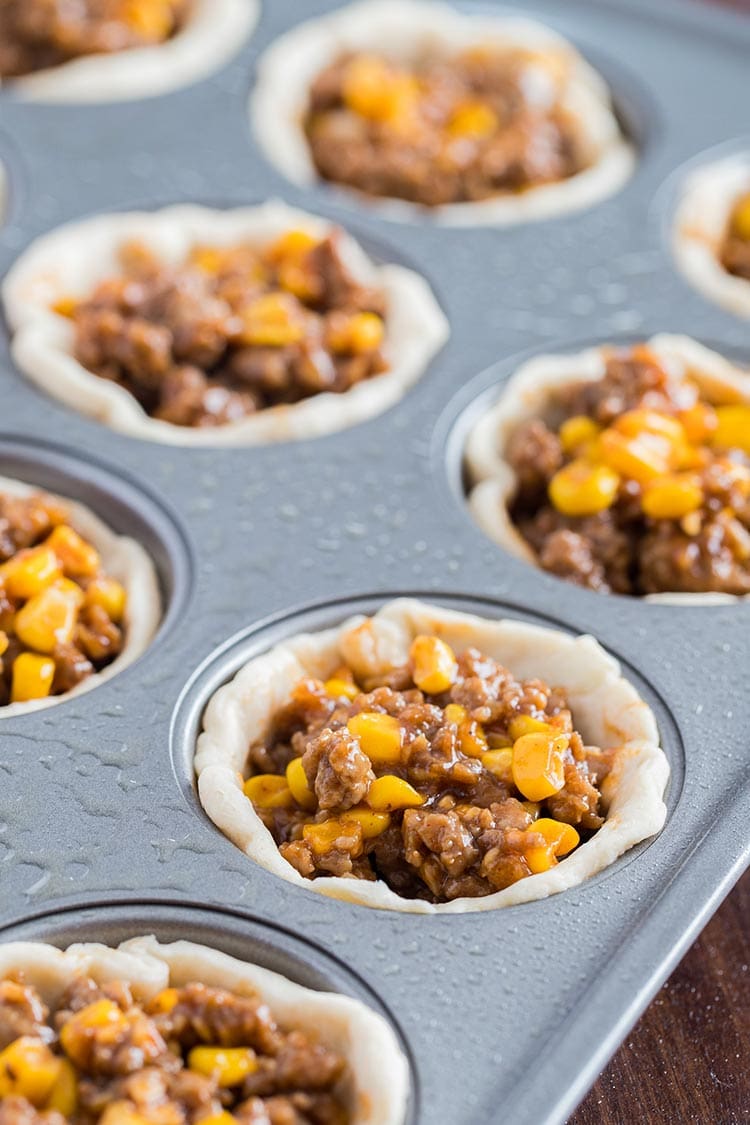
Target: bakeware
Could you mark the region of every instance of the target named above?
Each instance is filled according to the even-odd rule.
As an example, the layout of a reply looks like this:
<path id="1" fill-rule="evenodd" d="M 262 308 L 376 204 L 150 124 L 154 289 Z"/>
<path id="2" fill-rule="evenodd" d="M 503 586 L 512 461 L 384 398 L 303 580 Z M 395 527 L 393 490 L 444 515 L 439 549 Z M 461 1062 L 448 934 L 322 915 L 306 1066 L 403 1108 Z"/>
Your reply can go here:
<path id="1" fill-rule="evenodd" d="M 513 229 L 439 230 L 429 223 L 388 223 L 324 184 L 305 192 L 288 185 L 262 158 L 250 132 L 246 106 L 256 54 L 301 16 L 294 0 L 272 0 L 241 56 L 210 80 L 162 99 L 107 106 L 51 108 L 0 95 L 0 156 L 8 170 L 12 198 L 0 241 L 3 273 L 32 238 L 64 221 L 95 213 L 187 201 L 229 206 L 275 196 L 342 222 L 379 258 L 411 264 L 432 283 L 453 326 L 450 343 L 403 402 L 377 419 L 324 439 L 248 450 L 186 450 L 129 440 L 44 397 L 0 354 L 0 470 L 84 500 L 117 529 L 137 536 L 156 557 L 168 609 L 159 636 L 141 660 L 92 692 L 36 714 L 0 720 L 0 938 L 117 940 L 143 930 L 213 942 L 309 982 L 365 997 L 397 1024 L 413 1063 L 412 1121 L 424 1125 L 554 1125 L 565 1118 L 750 859 L 748 820 L 748 604 L 682 609 L 578 590 L 503 553 L 470 521 L 461 489 L 460 449 L 470 423 L 524 356 L 665 331 L 685 333 L 748 360 L 747 326 L 703 299 L 682 279 L 672 262 L 668 230 L 678 188 L 690 165 L 745 147 L 750 20 L 684 0 L 536 0 L 532 12 L 575 42 L 612 85 L 622 117 L 641 149 L 636 174 L 619 195 L 582 214 Z M 203 816 L 192 785 L 191 752 L 204 700 L 249 656 L 298 629 L 321 627 L 405 592 L 488 615 L 505 614 L 593 635 L 617 656 L 656 714 L 672 770 L 665 830 L 588 883 L 548 900 L 485 914 L 419 917 L 358 908 L 298 889 L 254 866 Z M 334 6 L 307 0 L 305 18 Z"/>

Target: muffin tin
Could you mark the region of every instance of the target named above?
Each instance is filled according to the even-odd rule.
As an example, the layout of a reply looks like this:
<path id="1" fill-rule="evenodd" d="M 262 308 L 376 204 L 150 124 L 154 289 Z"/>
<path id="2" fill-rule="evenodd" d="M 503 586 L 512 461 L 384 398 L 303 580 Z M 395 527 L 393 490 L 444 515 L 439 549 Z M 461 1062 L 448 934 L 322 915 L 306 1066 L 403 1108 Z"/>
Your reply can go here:
<path id="1" fill-rule="evenodd" d="M 188 450 L 141 442 L 111 432 L 40 394 L 12 368 L 4 338 L 0 358 L 0 470 L 85 501 L 119 531 L 137 536 L 152 553 L 161 575 L 167 612 L 158 636 L 142 659 L 96 690 L 39 713 L 0 720 L 0 939 L 119 941 L 138 932 L 194 938 L 282 970 L 296 980 L 360 996 L 393 1019 L 413 1065 L 411 1122 L 427 1125 L 553 1124 L 564 1120 L 750 858 L 746 809 L 750 691 L 747 680 L 749 603 L 687 608 L 603 596 L 573 587 L 507 556 L 481 534 L 464 508 L 460 464 L 462 441 L 472 420 L 522 358 L 541 351 L 574 350 L 588 343 L 683 331 L 741 359 L 748 357 L 747 325 L 705 301 L 682 280 L 671 259 L 669 229 L 677 191 L 688 166 L 749 144 L 744 99 L 750 23 L 729 12 L 663 0 L 657 10 L 646 0 L 537 0 L 534 14 L 573 40 L 607 79 L 640 153 L 636 174 L 619 195 L 577 216 L 504 230 L 454 230 L 381 220 L 334 188 L 295 189 L 270 168 L 254 144 L 245 109 L 256 54 L 300 17 L 293 0 L 273 0 L 238 59 L 207 82 L 160 99 L 107 106 L 52 108 L 0 96 L 0 156 L 10 175 L 10 204 L 0 239 L 2 273 L 32 238 L 64 221 L 99 212 L 188 201 L 230 206 L 274 196 L 341 222 L 378 258 L 410 264 L 430 280 L 451 322 L 452 338 L 414 389 L 394 408 L 376 419 L 324 439 L 252 449 Z M 299 629 L 323 627 L 403 592 L 486 615 L 509 615 L 593 635 L 614 654 L 655 712 L 672 771 L 665 830 L 589 881 L 552 899 L 483 914 L 425 917 L 368 910 L 300 890 L 253 865 L 211 825 L 198 804 L 190 770 L 195 735 L 206 698 L 251 655 Z M 306 19 L 335 5 L 307 0 Z"/>

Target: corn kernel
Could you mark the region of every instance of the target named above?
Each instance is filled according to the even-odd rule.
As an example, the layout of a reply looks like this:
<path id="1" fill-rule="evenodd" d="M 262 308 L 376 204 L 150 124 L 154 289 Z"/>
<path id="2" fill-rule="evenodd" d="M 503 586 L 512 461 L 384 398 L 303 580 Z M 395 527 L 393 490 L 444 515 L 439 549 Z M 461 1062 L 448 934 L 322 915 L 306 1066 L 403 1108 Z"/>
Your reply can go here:
<path id="1" fill-rule="evenodd" d="M 0 630 L 0 656 L 2 656 L 8 648 L 9 644 L 9 640 L 7 635 L 4 631 Z"/>
<path id="2" fill-rule="evenodd" d="M 46 656 L 40 656 L 30 653 L 22 653 L 14 659 L 12 670 L 11 702 L 16 703 L 25 702 L 48 697 L 53 684 L 56 666 L 54 660 Z"/>
<path id="3" fill-rule="evenodd" d="M 90 1038 L 104 1029 L 119 1030 L 125 1027 L 127 1022 L 124 1013 L 114 1001 L 107 999 L 101 999 L 90 1004 L 76 1012 L 63 1026 L 60 1032 L 60 1043 L 66 1054 L 74 1064 L 83 1067 L 86 1063 Z"/>
<path id="4" fill-rule="evenodd" d="M 449 136 L 462 139 L 483 139 L 493 134 L 499 126 L 499 117 L 491 106 L 484 102 L 478 101 L 470 101 L 457 106 L 453 113 L 447 126 Z"/>
<path id="5" fill-rule="evenodd" d="M 93 577 L 99 569 L 101 560 L 98 551 L 78 534 L 73 528 L 67 525 L 60 525 L 55 527 L 44 545 L 52 549 L 57 557 L 66 576 L 74 578 Z"/>
<path id="6" fill-rule="evenodd" d="M 700 508 L 704 499 L 702 488 L 696 479 L 688 475 L 667 476 L 649 485 L 643 494 L 642 507 L 646 516 L 655 519 L 679 519 Z"/>
<path id="7" fill-rule="evenodd" d="M 272 262 L 276 262 L 286 259 L 294 259 L 298 260 L 306 256 L 314 247 L 318 245 L 320 240 L 309 232 L 301 229 L 288 229 L 265 249 L 265 257 Z"/>
<path id="8" fill-rule="evenodd" d="M 155 43 L 162 42 L 170 36 L 174 25 L 174 12 L 170 0 L 129 0 L 125 5 L 123 18 L 127 25 L 140 36 L 149 41 Z"/>
<path id="9" fill-rule="evenodd" d="M 356 806 L 340 814 L 339 818 L 342 823 L 356 822 L 362 828 L 362 835 L 364 839 L 374 838 L 381 834 L 390 826 L 391 818 L 387 813 L 373 810 L 365 806 Z"/>
<path id="10" fill-rule="evenodd" d="M 359 115 L 370 120 L 397 124 L 399 117 L 408 118 L 413 111 L 418 94 L 418 85 L 411 76 L 395 72 L 380 57 L 369 55 L 358 55 L 348 64 L 343 80 L 343 99 L 347 107 Z"/>
<path id="11" fill-rule="evenodd" d="M 187 1059 L 188 1068 L 193 1071 L 215 1079 L 221 1088 L 240 1085 L 245 1078 L 256 1071 L 258 1067 L 257 1056 L 250 1047 L 223 1047 L 197 1046 L 189 1051 Z"/>
<path id="12" fill-rule="evenodd" d="M 541 801 L 553 795 L 564 786 L 564 771 L 563 754 L 569 743 L 569 735 L 532 734 L 524 735 L 514 742 L 512 753 L 512 771 L 514 786 L 530 801 Z"/>
<path id="13" fill-rule="evenodd" d="M 78 1099 L 77 1092 L 77 1073 L 68 1059 L 59 1059 L 60 1068 L 57 1077 L 50 1091 L 44 1108 L 48 1110 L 54 1110 L 68 1118 L 74 1114 L 77 1108 Z"/>
<path id="14" fill-rule="evenodd" d="M 690 408 L 679 413 L 679 418 L 688 441 L 694 444 L 699 444 L 708 440 L 716 429 L 718 422 L 714 408 L 707 403 L 699 402 Z"/>
<path id="15" fill-rule="evenodd" d="M 573 454 L 582 450 L 599 435 L 601 428 L 593 419 L 585 415 L 575 415 L 565 420 L 560 427 L 558 436 L 565 454 Z"/>
<path id="16" fill-rule="evenodd" d="M 244 794 L 257 808 L 266 809 L 292 807 L 294 803 L 294 797 L 289 787 L 285 777 L 273 774 L 259 774 L 249 778 L 244 784 L 243 789 Z"/>
<path id="17" fill-rule="evenodd" d="M 533 831 L 539 833 L 544 837 L 548 844 L 553 845 L 556 857 L 564 856 L 577 847 L 580 841 L 580 835 L 573 826 L 547 817 L 536 820 L 533 826 Z"/>
<path id="18" fill-rule="evenodd" d="M 434 636 L 420 635 L 415 638 L 410 649 L 410 656 L 413 666 L 413 681 L 419 689 L 428 694 L 438 694 L 448 690 L 455 681 L 458 667 L 453 651 L 445 642 Z"/>
<path id="19" fill-rule="evenodd" d="M 467 717 L 467 710 L 462 706 L 457 704 L 451 703 L 444 708 L 444 717 L 446 722 L 457 725 L 461 724 Z"/>
<path id="20" fill-rule="evenodd" d="M 508 730 L 511 740 L 514 742 L 519 738 L 526 734 L 537 733 L 549 733 L 552 728 L 550 724 L 533 716 L 525 714 L 519 714 L 512 717 L 508 724 Z"/>
<path id="21" fill-rule="evenodd" d="M 58 315 L 67 319 L 71 319 L 75 314 L 79 303 L 77 299 L 71 296 L 64 296 L 57 299 L 52 306 L 52 311 Z"/>
<path id="22" fill-rule="evenodd" d="M 24 645 L 39 652 L 49 654 L 53 652 L 57 645 L 69 643 L 73 636 L 76 623 L 78 607 L 73 597 L 65 591 L 53 586 L 46 589 L 29 600 L 16 614 L 14 626 L 17 636 Z"/>
<path id="23" fill-rule="evenodd" d="M 258 298 L 245 308 L 242 313 L 243 326 L 240 335 L 241 343 L 251 346 L 280 347 L 296 343 L 303 339 L 305 331 L 303 320 L 293 298 L 280 293 L 268 293 Z"/>
<path id="24" fill-rule="evenodd" d="M 485 769 L 506 784 L 510 785 L 513 780 L 512 769 L 513 753 L 511 748 L 499 748 L 489 750 L 481 756 L 481 762 Z"/>
<path id="25" fill-rule="evenodd" d="M 599 454 L 606 466 L 625 477 L 645 485 L 658 478 L 670 469 L 674 451 L 672 443 L 661 435 L 645 432 L 635 436 L 629 436 L 610 428 L 602 433 L 598 441 Z"/>
<path id="26" fill-rule="evenodd" d="M 205 273 L 215 275 L 219 273 L 225 261 L 225 254 L 222 250 L 212 247 L 195 247 L 190 254 L 189 261 L 191 265 Z"/>
<path id="27" fill-rule="evenodd" d="M 135 1110 L 133 1104 L 128 1101 L 120 1100 L 109 1103 L 100 1118 L 98 1125 L 153 1125 L 149 1118 Z"/>
<path id="28" fill-rule="evenodd" d="M 53 585 L 53 588 L 59 590 L 75 604 L 77 612 L 82 607 L 86 600 L 86 593 L 78 583 L 71 579 L 63 577 L 56 580 Z"/>
<path id="29" fill-rule="evenodd" d="M 347 725 L 348 731 L 358 739 L 362 750 L 373 763 L 387 764 L 401 761 L 402 730 L 398 718 L 377 712 L 361 712 L 349 719 Z"/>
<path id="30" fill-rule="evenodd" d="M 165 1014 L 171 1012 L 175 1007 L 179 1000 L 179 992 L 177 988 L 167 987 L 159 992 L 149 1001 L 147 1010 L 151 1014 Z"/>
<path id="31" fill-rule="evenodd" d="M 552 868 L 557 862 L 553 847 L 549 845 L 534 845 L 524 851 L 524 856 L 532 874 L 542 873 Z M 536 831 L 536 825 L 534 825 L 531 830 Z"/>
<path id="32" fill-rule="evenodd" d="M 335 699 L 344 698 L 351 701 L 357 697 L 360 693 L 358 686 L 352 681 L 334 677 L 324 682 L 324 687 L 327 694 Z"/>
<path id="33" fill-rule="evenodd" d="M 387 812 L 405 808 L 418 807 L 424 803 L 425 798 L 405 780 L 393 775 L 383 775 L 372 782 L 369 788 L 366 799 L 369 806 L 376 811 Z"/>
<path id="34" fill-rule="evenodd" d="M 55 552 L 46 544 L 38 547 L 20 551 L 11 559 L 0 567 L 0 577 L 9 596 L 13 598 L 28 599 L 43 591 L 62 575 L 61 567 Z"/>
<path id="35" fill-rule="evenodd" d="M 731 227 L 733 234 L 746 241 L 750 241 L 750 192 L 739 198 L 734 206 L 731 218 Z"/>
<path id="36" fill-rule="evenodd" d="M 346 849 L 355 859 L 362 851 L 363 828 L 354 817 L 347 822 L 336 818 L 332 818 L 324 822 L 307 824 L 303 828 L 303 839 L 308 842 L 315 854 L 324 855 L 336 846 L 337 841 L 341 840 Z"/>
<path id="37" fill-rule="evenodd" d="M 382 345 L 385 333 L 384 321 L 377 314 L 369 312 L 360 312 L 333 322 L 328 328 L 327 343 L 333 352 L 360 354 L 376 350 Z"/>
<path id="38" fill-rule="evenodd" d="M 628 436 L 636 437 L 646 433 L 660 436 L 675 444 L 685 443 L 686 437 L 685 431 L 681 423 L 676 417 L 653 410 L 639 408 L 628 411 L 619 416 L 613 425 L 614 429 Z"/>
<path id="39" fill-rule="evenodd" d="M 197 1119 L 197 1125 L 237 1125 L 237 1118 L 227 1111 L 223 1111 L 209 1115 Z"/>
<path id="40" fill-rule="evenodd" d="M 737 449 L 750 455 L 750 405 L 724 405 L 716 408 L 717 426 L 712 438 L 712 445 L 726 449 Z"/>
<path id="41" fill-rule="evenodd" d="M 286 769 L 286 782 L 296 802 L 303 808 L 310 810 L 316 809 L 317 801 L 315 794 L 309 787 L 307 779 L 302 763 L 302 758 L 298 757 L 290 761 Z"/>
<path id="42" fill-rule="evenodd" d="M 616 498 L 619 485 L 619 474 L 605 465 L 593 466 L 582 460 L 574 460 L 559 470 L 549 483 L 549 496 L 554 507 L 564 515 L 578 517 L 592 515 L 605 510 L 611 506 Z"/>
<path id="43" fill-rule="evenodd" d="M 127 603 L 127 593 L 124 586 L 115 579 L 103 576 L 93 579 L 85 590 L 85 601 L 87 605 L 95 605 L 101 607 L 113 622 L 120 623 L 124 616 Z"/>
<path id="44" fill-rule="evenodd" d="M 459 726 L 459 743 L 461 751 L 468 757 L 479 758 L 490 749 L 483 728 L 479 722 L 467 719 Z"/>
<path id="45" fill-rule="evenodd" d="M 41 1040 L 30 1037 L 22 1037 L 15 1040 L 0 1053 L 0 1099 L 15 1096 L 25 1098 L 38 1108 L 43 1107 L 60 1073 L 61 1062 Z"/>

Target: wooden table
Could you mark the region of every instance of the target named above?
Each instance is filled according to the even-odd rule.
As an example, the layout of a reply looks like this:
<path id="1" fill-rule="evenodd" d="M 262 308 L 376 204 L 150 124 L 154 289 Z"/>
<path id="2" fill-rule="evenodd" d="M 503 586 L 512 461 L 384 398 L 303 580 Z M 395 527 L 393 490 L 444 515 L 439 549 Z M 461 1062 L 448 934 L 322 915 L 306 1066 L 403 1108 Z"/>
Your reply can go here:
<path id="1" fill-rule="evenodd" d="M 570 1121 L 568 1125 L 747 1125 L 750 1121 L 750 875 L 748 871 L 679 965 Z"/>

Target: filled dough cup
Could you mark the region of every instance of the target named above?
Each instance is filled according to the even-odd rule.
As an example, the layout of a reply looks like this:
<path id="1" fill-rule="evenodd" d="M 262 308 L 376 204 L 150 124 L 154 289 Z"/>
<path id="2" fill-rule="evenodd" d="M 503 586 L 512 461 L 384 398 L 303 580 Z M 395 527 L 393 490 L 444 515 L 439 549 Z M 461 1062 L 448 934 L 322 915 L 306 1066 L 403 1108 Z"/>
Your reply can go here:
<path id="1" fill-rule="evenodd" d="M 299 634 L 251 661 L 209 700 L 194 760 L 201 803 L 212 820 L 255 863 L 302 889 L 370 907 L 427 914 L 484 911 L 541 899 L 582 883 L 636 844 L 660 831 L 666 815 L 663 798 L 670 768 L 661 749 L 654 714 L 593 637 L 573 637 L 550 629 L 504 619 L 487 619 L 404 598 L 389 603 L 371 618 L 355 617 L 321 633 Z M 344 810 L 358 796 L 362 803 L 340 814 L 339 828 L 355 817 L 364 825 L 364 834 L 383 830 L 383 810 L 407 807 L 399 831 L 419 805 L 439 816 L 415 826 L 417 832 L 444 833 L 428 861 L 432 875 L 458 872 L 461 848 L 479 864 L 472 840 L 455 819 L 472 826 L 486 863 L 497 864 L 500 821 L 510 829 L 501 846 L 519 849 L 525 837 L 514 829 L 579 835 L 550 818 L 555 813 L 522 802 L 549 797 L 563 782 L 553 782 L 548 790 L 518 772 L 546 736 L 566 748 L 570 736 L 559 738 L 566 720 L 560 716 L 541 722 L 527 713 L 515 715 L 509 728 L 516 740 L 494 737 L 490 723 L 484 732 L 472 721 L 466 694 L 477 687 L 477 675 L 496 700 L 503 676 L 523 681 L 517 691 L 564 693 L 581 758 L 584 739 L 608 765 L 599 793 L 589 807 L 601 814 L 586 823 L 598 826 L 587 833 L 579 816 L 580 833 L 588 838 L 558 863 L 535 834 L 533 840 L 542 850 L 506 861 L 515 865 L 502 890 L 476 881 L 474 895 L 439 902 L 423 882 L 414 897 L 397 892 L 377 874 L 377 864 L 362 877 L 322 874 L 307 879 L 284 856 L 248 794 L 269 786 L 275 798 L 284 802 L 284 778 L 252 777 L 258 771 L 247 766 L 251 746 L 273 746 L 280 711 L 286 715 L 300 683 L 320 683 L 315 706 L 320 705 L 322 684 L 327 693 L 342 694 L 336 707 L 354 698 L 349 712 L 335 712 L 336 738 L 348 742 L 345 761 L 334 748 L 324 766 L 319 765 L 314 794 L 305 788 L 312 784 L 309 755 L 287 766 L 287 782 L 316 821 L 315 793 L 323 807 L 339 782 L 350 787 Z M 359 705 L 358 686 L 341 682 L 343 664 L 362 685 L 402 675 L 416 649 L 436 652 L 441 661 L 469 660 L 462 675 L 465 706 L 447 710 L 446 695 L 425 695 L 431 706 L 417 717 L 407 710 L 401 720 L 368 711 L 356 714 L 363 707 L 396 712 L 376 690 Z M 439 804 L 440 793 L 429 789 L 437 776 L 429 769 L 461 771 L 451 775 L 458 799 L 471 804 L 477 786 L 485 786 L 484 808 L 466 809 L 450 798 Z M 360 774 L 365 783 L 351 796 L 353 771 L 364 748 L 380 777 L 374 781 L 370 772 Z M 396 751 L 386 746 L 389 766 L 375 765 L 371 734 L 376 727 L 381 752 L 396 728 Z M 445 689 L 449 680 L 419 679 L 425 692 Z M 500 788 L 497 771 L 508 769 L 513 758 L 513 780 L 505 777 Z M 304 840 L 317 838 L 318 827 L 303 828 Z M 332 736 L 325 730 L 317 747 L 333 745 Z M 418 733 L 430 728 L 431 750 Z M 489 671 L 480 664 L 483 657 L 496 662 Z M 395 878 L 410 877 L 406 862 Z M 355 717 L 342 727 L 342 719 L 353 710 Z M 440 854 L 445 867 L 437 869 L 434 856 Z M 496 833 L 480 842 L 483 828 Z M 421 791 L 419 777 L 433 780 Z M 384 789 L 396 790 L 390 804 Z M 553 806 L 561 817 L 567 815 L 560 804 Z"/>
<path id="2" fill-rule="evenodd" d="M 426 206 L 383 193 L 358 191 L 352 197 L 386 218 L 407 221 L 426 216 L 447 225 L 507 225 L 552 217 L 591 206 L 616 192 L 632 174 L 635 152 L 621 132 L 605 81 L 566 40 L 542 24 L 521 16 L 465 14 L 444 3 L 425 3 L 420 0 L 363 0 L 302 24 L 281 36 L 260 58 L 257 81 L 250 99 L 250 112 L 255 133 L 270 162 L 291 181 L 304 188 L 313 185 L 318 177 L 305 130 L 310 90 L 317 76 L 340 57 L 355 53 L 381 54 L 407 65 L 426 56 L 447 57 L 475 48 L 520 51 L 537 61 L 528 78 L 526 95 L 533 104 L 549 97 L 550 73 L 559 84 L 556 104 L 574 127 L 582 155 L 581 168 L 567 178 L 471 201 Z"/>
<path id="3" fill-rule="evenodd" d="M 77 411 L 129 436 L 168 444 L 192 446 L 248 446 L 318 437 L 352 426 L 390 408 L 418 380 L 448 336 L 448 324 L 427 282 L 413 271 L 393 264 L 376 264 L 353 238 L 323 219 L 274 201 L 259 206 L 223 211 L 196 206 L 175 206 L 157 212 L 104 215 L 61 227 L 33 243 L 12 268 L 2 287 L 6 313 L 13 337 L 12 355 L 19 368 L 42 389 Z M 341 263 L 356 286 L 377 289 L 384 306 L 382 352 L 384 369 L 338 393 L 322 390 L 296 401 L 268 406 L 224 424 L 207 427 L 175 424 L 150 416 L 131 392 L 118 382 L 96 375 L 75 358 L 75 329 L 70 319 L 59 312 L 60 302 L 85 301 L 100 283 L 121 273 L 119 257 L 124 245 L 136 243 L 168 270 L 184 263 L 196 248 L 208 247 L 212 253 L 244 247 L 260 253 L 293 230 L 295 238 L 324 239 L 336 236 Z M 297 315 L 308 315 L 308 308 L 298 304 Z M 295 299 L 286 292 L 284 301 Z"/>
<path id="4" fill-rule="evenodd" d="M 316 1045 L 339 1056 L 344 1065 L 343 1074 L 332 1091 L 351 1125 L 403 1125 L 409 1093 L 408 1065 L 389 1023 L 358 1000 L 332 993 L 314 991 L 263 967 L 227 955 L 215 949 L 185 940 L 162 945 L 153 935 L 128 939 L 115 949 L 99 943 L 78 943 L 63 951 L 38 941 L 0 944 L 0 981 L 22 974 L 22 983 L 35 989 L 47 1007 L 56 1008 L 72 982 L 88 980 L 103 990 L 115 986 L 111 995 L 122 996 L 121 985 L 127 986 L 134 1004 L 145 1007 L 152 1018 L 163 1016 L 178 998 L 177 990 L 187 988 L 185 1003 L 194 1005 L 192 1019 L 201 1020 L 201 1005 L 207 1005 L 202 1025 L 214 1023 L 225 1047 L 235 1036 L 237 1018 L 231 1009 L 236 997 L 259 1003 L 257 1024 L 273 1022 L 283 1034 L 303 1032 L 314 1051 Z M 106 999 L 99 999 L 75 1015 L 67 1011 L 70 1033 L 62 1033 L 63 1046 L 78 1066 L 79 1061 L 75 1038 L 79 1024 L 86 1024 L 83 1034 L 96 1034 L 97 1010 L 109 1004 L 110 1043 L 117 1034 L 117 1020 L 130 1020 L 134 1034 L 149 1032 L 143 1010 L 121 1011 Z M 124 1079 L 120 1079 L 120 1088 L 107 1095 L 113 1111 L 136 1112 L 122 1091 Z M 154 1059 L 154 1033 L 152 1028 L 145 1049 L 151 1048 L 150 1078 L 159 1077 L 159 1058 Z M 189 987 L 196 985 L 223 991 L 212 999 Z M 217 1061 L 226 1063 L 244 1049 L 232 1047 Z M 252 1041 L 256 1032 L 249 1014 L 245 1021 Z M 110 1063 L 99 1083 L 117 1074 Z M 191 1052 L 187 1062 L 196 1069 Z"/>
<path id="5" fill-rule="evenodd" d="M 132 100 L 164 94 L 199 81 L 218 70 L 234 56 L 252 32 L 260 12 L 260 0 L 191 0 L 185 21 L 171 37 L 161 42 L 105 53 L 85 54 L 67 61 L 3 81 L 8 90 L 26 100 L 50 103 L 101 103 Z"/>

